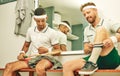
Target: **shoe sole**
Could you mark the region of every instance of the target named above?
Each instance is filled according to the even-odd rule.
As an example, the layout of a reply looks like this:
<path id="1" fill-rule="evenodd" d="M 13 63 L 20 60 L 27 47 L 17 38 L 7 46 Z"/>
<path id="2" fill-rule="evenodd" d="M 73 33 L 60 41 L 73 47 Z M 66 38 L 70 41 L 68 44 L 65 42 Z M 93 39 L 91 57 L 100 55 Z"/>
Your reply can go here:
<path id="1" fill-rule="evenodd" d="M 97 67 L 95 70 L 91 71 L 80 71 L 78 72 L 79 74 L 88 75 L 92 74 L 97 70 L 99 69 Z"/>

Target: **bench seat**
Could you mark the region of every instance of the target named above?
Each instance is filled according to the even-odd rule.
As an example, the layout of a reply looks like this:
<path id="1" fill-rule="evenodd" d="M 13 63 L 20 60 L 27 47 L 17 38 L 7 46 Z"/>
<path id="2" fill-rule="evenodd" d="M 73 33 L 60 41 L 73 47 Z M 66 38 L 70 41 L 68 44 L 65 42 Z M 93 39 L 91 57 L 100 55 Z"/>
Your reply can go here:
<path id="1" fill-rule="evenodd" d="M 25 68 L 23 69 L 17 70 L 20 72 L 29 72 L 29 76 L 34 76 L 35 69 Z M 120 69 L 117 70 L 113 69 L 106 69 L 104 70 L 100 69 L 95 72 L 120 72 Z M 60 70 L 47 70 L 47 72 L 62 72 L 61 68 Z M 4 70 L 4 68 L 0 68 L 0 70 Z M 79 72 L 79 70 L 75 71 L 78 72 Z M 90 76 L 88 75 L 83 75 L 86 76 Z"/>

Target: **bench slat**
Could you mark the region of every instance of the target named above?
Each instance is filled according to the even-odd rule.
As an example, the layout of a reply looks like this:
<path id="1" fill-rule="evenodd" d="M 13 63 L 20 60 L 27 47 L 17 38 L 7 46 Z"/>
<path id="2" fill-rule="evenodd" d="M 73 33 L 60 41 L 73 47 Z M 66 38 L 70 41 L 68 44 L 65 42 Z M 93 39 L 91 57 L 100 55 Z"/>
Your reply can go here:
<path id="1" fill-rule="evenodd" d="M 18 70 L 21 72 L 34 72 L 35 70 L 36 69 L 25 68 L 23 69 Z M 62 72 L 62 69 L 58 70 L 54 70 L 50 69 L 52 70 L 47 70 L 47 72 Z"/>
<path id="2" fill-rule="evenodd" d="M 95 72 L 120 72 L 120 69 L 100 69 Z M 35 70 L 35 69 L 26 68 L 18 70 L 21 72 L 31 72 L 29 71 L 34 72 Z M 62 69 L 58 70 L 53 70 L 55 69 L 51 70 L 47 70 L 47 72 L 62 72 Z M 0 68 L 0 70 L 4 70 L 6 68 Z M 79 71 L 78 69 L 77 72 Z"/>
<path id="3" fill-rule="evenodd" d="M 95 72 L 120 72 L 120 69 L 106 69 L 102 70 L 104 69 L 100 69 Z M 33 72 L 36 70 L 34 69 L 29 68 L 26 68 L 18 70 L 21 72 L 31 72 L 29 71 Z M 58 70 L 47 70 L 47 72 L 62 72 L 62 69 Z M 4 70 L 6 68 L 0 68 L 0 70 Z M 79 72 L 79 70 L 76 71 Z"/>
<path id="4" fill-rule="evenodd" d="M 103 70 L 101 69 L 96 71 L 97 72 L 120 72 L 120 68 L 119 70 L 115 69 L 107 69 Z"/>
<path id="5" fill-rule="evenodd" d="M 24 69 L 17 70 L 20 72 L 29 72 L 29 76 L 34 76 L 35 69 L 28 68 L 24 68 Z M 120 68 L 119 70 L 111 69 L 103 69 L 105 70 L 100 69 L 95 72 L 120 72 Z M 58 70 L 47 70 L 47 72 L 62 72 L 62 69 Z M 0 68 L 0 70 L 4 70 L 6 68 Z M 79 70 L 75 71 L 78 72 L 79 72 Z M 83 75 L 86 76 L 90 76 L 88 75 Z"/>

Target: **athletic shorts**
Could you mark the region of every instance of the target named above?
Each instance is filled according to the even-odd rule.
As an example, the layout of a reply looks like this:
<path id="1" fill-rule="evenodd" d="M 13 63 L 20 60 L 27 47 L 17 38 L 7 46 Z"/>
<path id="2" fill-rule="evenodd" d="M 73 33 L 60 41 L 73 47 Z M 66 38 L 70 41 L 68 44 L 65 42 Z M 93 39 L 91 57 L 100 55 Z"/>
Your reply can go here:
<path id="1" fill-rule="evenodd" d="M 36 57 L 31 59 L 31 60 L 28 61 L 28 65 L 32 68 L 35 68 L 36 65 L 40 60 L 45 59 L 49 60 L 53 65 L 53 69 L 62 69 L 62 65 L 61 62 L 60 62 L 57 60 L 52 56 L 48 56 L 42 55 L 44 56 L 39 55 L 41 56 L 36 56 Z"/>
<path id="2" fill-rule="evenodd" d="M 112 50 L 108 55 L 104 56 L 99 56 L 98 61 L 97 59 L 97 64 L 99 69 L 114 69 L 118 67 L 120 63 L 120 57 L 117 50 L 114 48 Z M 86 61 L 88 60 L 90 56 L 88 56 L 84 58 Z"/>

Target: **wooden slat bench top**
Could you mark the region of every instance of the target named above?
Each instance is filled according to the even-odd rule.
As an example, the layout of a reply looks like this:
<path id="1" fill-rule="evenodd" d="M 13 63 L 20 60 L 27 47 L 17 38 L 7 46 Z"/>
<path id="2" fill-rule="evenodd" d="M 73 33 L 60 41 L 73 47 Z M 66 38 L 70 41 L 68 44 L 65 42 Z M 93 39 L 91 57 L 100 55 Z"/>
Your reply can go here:
<path id="1" fill-rule="evenodd" d="M 35 69 L 25 68 L 23 69 L 17 70 L 20 72 L 29 72 L 29 76 L 34 76 Z M 114 69 L 106 69 L 102 70 L 104 69 L 100 69 L 95 72 L 120 72 L 120 69 L 116 69 L 118 70 Z M 53 70 L 49 69 L 51 70 L 47 70 L 47 72 L 62 72 L 62 69 L 57 70 Z M 0 70 L 4 70 L 6 68 L 0 68 Z M 79 72 L 79 70 L 78 70 L 75 72 Z M 86 76 L 90 76 L 88 75 L 83 75 Z"/>
<path id="2" fill-rule="evenodd" d="M 102 70 L 104 69 L 100 69 L 95 72 L 120 72 L 120 69 L 116 69 L 118 70 L 114 69 L 106 69 Z M 35 72 L 35 69 L 27 68 L 22 69 L 18 70 L 21 72 L 31 72 L 29 71 L 34 72 Z M 54 70 L 47 70 L 47 72 L 62 72 L 62 69 L 56 70 L 52 69 Z M 4 70 L 6 68 L 0 68 L 0 70 Z M 78 69 L 77 72 L 79 71 Z"/>

